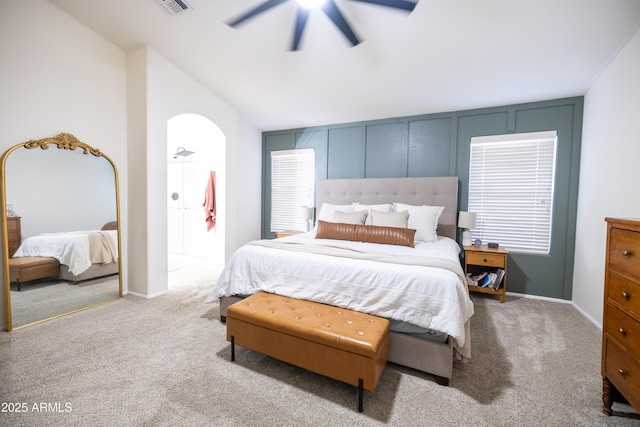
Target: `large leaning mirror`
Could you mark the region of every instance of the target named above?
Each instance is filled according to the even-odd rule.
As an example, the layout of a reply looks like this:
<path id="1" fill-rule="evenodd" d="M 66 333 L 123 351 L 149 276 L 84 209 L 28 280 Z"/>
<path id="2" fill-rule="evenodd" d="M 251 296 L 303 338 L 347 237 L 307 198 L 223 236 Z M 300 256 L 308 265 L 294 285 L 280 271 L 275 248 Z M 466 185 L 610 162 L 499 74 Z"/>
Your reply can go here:
<path id="1" fill-rule="evenodd" d="M 0 176 L 2 187 L 2 219 L 5 295 L 8 331 L 48 320 L 122 298 L 121 266 L 119 261 L 120 245 L 118 175 L 114 162 L 102 152 L 66 133 L 50 138 L 32 140 L 13 146 L 4 153 L 0 161 Z"/>

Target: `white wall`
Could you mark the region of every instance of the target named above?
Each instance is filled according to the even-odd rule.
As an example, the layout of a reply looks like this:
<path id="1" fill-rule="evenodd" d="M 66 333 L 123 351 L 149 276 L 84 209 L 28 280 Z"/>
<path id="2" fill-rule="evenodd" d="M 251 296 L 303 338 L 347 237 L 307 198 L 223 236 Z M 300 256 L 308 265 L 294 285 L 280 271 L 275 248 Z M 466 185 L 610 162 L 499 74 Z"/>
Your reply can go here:
<path id="1" fill-rule="evenodd" d="M 45 0 L 13 1 L 0 0 L 0 127 L 2 134 L 0 141 L 0 152 L 28 140 L 53 136 L 61 132 L 70 132 L 82 141 L 102 150 L 116 163 L 120 176 L 120 197 L 125 200 L 127 195 L 126 106 L 126 54 Z M 4 292 L 0 300 L 0 325 L 5 326 Z M 126 260 L 126 234 L 123 234 L 123 254 Z M 127 208 L 126 203 L 121 206 L 121 213 L 126 217 Z M 61 188 L 74 189 L 67 183 L 60 183 Z M 122 228 L 126 232 L 126 220 Z M 123 266 L 126 272 L 126 261 Z"/>
<path id="2" fill-rule="evenodd" d="M 260 211 L 261 141 L 260 134 L 247 123 L 239 120 L 237 111 L 150 47 L 146 47 L 130 54 L 129 72 L 145 85 L 146 91 L 136 89 L 135 101 L 130 93 L 130 120 L 145 120 L 146 128 L 141 131 L 139 124 L 131 123 L 138 135 L 130 139 L 130 153 L 135 152 L 147 164 L 145 173 L 135 172 L 137 161 L 132 157 L 130 165 L 132 175 L 136 173 L 145 184 L 136 183 L 131 189 L 129 201 L 131 226 L 145 227 L 146 231 L 139 230 L 146 242 L 143 253 L 132 251 L 130 257 L 131 274 L 130 279 L 130 290 L 136 294 L 152 297 L 167 292 L 167 181 L 167 123 L 173 117 L 182 113 L 195 113 L 208 118 L 220 128 L 226 137 L 227 175 L 217 176 L 217 196 L 222 202 L 218 211 L 217 232 L 219 237 L 225 241 L 225 250 L 219 255 L 224 263 L 240 244 L 259 237 Z M 251 237 L 234 231 L 247 228 L 251 230 Z M 244 185 L 255 189 L 254 195 L 247 195 Z M 238 221 L 246 218 L 252 226 Z M 239 208 L 245 215 L 235 215 Z M 145 111 L 133 111 L 134 106 Z M 246 240 L 238 240 L 238 233 Z M 248 157 L 244 153 L 254 153 Z"/>
<path id="3" fill-rule="evenodd" d="M 123 286 L 148 296 L 166 289 L 167 274 L 166 265 L 157 265 L 156 260 L 166 260 L 166 120 L 179 113 L 192 112 L 211 118 L 227 136 L 226 219 L 226 260 L 239 245 L 260 237 L 261 134 L 246 118 L 239 117 L 234 109 L 151 49 L 143 48 L 126 53 L 45 0 L 14 1 L 0 0 L 0 128 L 2 132 L 0 152 L 27 140 L 52 136 L 67 131 L 104 152 L 115 162 L 119 172 L 122 231 Z M 5 325 L 4 297 L 0 296 L 0 329 Z"/>
<path id="4" fill-rule="evenodd" d="M 585 96 L 577 225 L 577 231 L 573 287 L 573 302 L 595 322 L 601 326 L 604 300 L 603 293 L 606 234 L 605 217 L 631 217 L 640 218 L 640 199 L 638 185 L 640 181 L 640 73 L 640 30 L 634 36 L 596 80 Z"/>
<path id="5" fill-rule="evenodd" d="M 246 117 L 240 115 L 238 119 L 239 126 L 238 133 L 238 138 L 232 150 L 227 150 L 227 177 L 229 184 L 227 201 L 227 214 L 235 219 L 235 226 L 227 230 L 227 258 L 240 246 L 250 241 L 261 237 L 261 232 L 262 152 L 262 133 L 254 127 Z"/>
<path id="6" fill-rule="evenodd" d="M 225 135 L 228 147 L 233 147 L 237 139 L 237 114 L 235 110 L 187 74 L 148 46 L 130 54 L 131 59 L 129 67 L 131 75 L 137 75 L 140 80 L 132 83 L 145 86 L 146 92 L 133 87 L 134 94 L 130 94 L 130 103 L 134 97 L 139 104 L 146 104 L 146 114 L 134 113 L 137 120 L 145 120 L 147 125 L 134 124 L 136 133 L 141 135 L 130 139 L 130 152 L 137 152 L 140 160 L 132 159 L 130 167 L 141 181 L 136 184 L 138 191 L 146 191 L 145 197 L 129 197 L 131 223 L 147 231 L 138 230 L 132 233 L 143 233 L 143 243 L 137 243 L 130 253 L 131 268 L 130 289 L 135 294 L 150 297 L 160 295 L 168 290 L 167 273 L 168 269 L 167 222 L 167 125 L 171 118 L 182 113 L 196 113 L 209 119 L 217 125 Z M 226 228 L 235 226 L 234 219 L 228 217 L 225 209 L 226 203 L 221 203 L 221 209 L 217 212 L 219 220 L 218 237 L 224 241 Z M 226 176 L 217 177 L 218 197 L 226 202 Z M 137 161 L 146 163 L 146 172 L 134 172 Z M 219 256 L 224 260 L 228 254 L 223 253 Z"/>

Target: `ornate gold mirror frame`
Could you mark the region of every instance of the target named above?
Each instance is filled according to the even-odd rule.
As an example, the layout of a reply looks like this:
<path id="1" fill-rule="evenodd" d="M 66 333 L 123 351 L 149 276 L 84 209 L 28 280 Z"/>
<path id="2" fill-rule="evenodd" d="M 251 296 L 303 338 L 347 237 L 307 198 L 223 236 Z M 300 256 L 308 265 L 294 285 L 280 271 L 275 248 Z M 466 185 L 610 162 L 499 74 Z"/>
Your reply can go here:
<path id="1" fill-rule="evenodd" d="M 54 137 L 28 141 L 14 146 L 5 151 L 0 160 L 0 182 L 2 189 L 1 215 L 2 220 L 3 248 L 5 297 L 7 331 L 9 331 L 56 318 L 120 299 L 123 295 L 122 280 L 120 217 L 119 188 L 117 168 L 112 160 L 99 150 L 79 140 L 69 133 L 60 133 Z M 7 187 L 6 164 L 8 156 L 15 151 L 22 148 L 30 150 L 37 149 L 48 150 L 51 146 L 55 146 L 60 150 L 74 151 L 77 149 L 82 150 L 84 155 L 91 155 L 97 158 L 101 157 L 107 160 L 113 169 L 115 192 L 115 216 L 117 235 L 117 261 L 118 283 L 117 296 L 113 297 L 109 296 L 104 300 L 81 307 L 75 308 L 24 324 L 13 327 L 11 296 L 11 286 L 10 257 L 14 255 L 9 253 L 9 243 L 7 205 Z M 61 191 L 73 191 L 71 183 L 60 183 Z M 57 177 L 49 177 L 49 179 L 55 181 Z M 53 209 L 51 205 L 42 209 Z M 22 191 L 29 192 L 28 187 Z M 112 295 L 117 295 L 114 290 Z"/>

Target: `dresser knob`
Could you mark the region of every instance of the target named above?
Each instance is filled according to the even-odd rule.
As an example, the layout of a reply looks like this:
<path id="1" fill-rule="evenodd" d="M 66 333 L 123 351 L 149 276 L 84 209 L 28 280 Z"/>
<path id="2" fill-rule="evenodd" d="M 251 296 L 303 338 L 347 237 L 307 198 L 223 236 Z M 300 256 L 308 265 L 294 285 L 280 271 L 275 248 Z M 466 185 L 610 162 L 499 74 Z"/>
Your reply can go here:
<path id="1" fill-rule="evenodd" d="M 627 333 L 623 328 L 619 328 L 619 332 L 622 336 L 626 336 L 626 332 Z"/>
<path id="2" fill-rule="evenodd" d="M 630 294 L 629 293 L 625 291 L 626 292 L 622 292 L 622 298 L 626 300 L 629 300 L 630 296 Z"/>
<path id="3" fill-rule="evenodd" d="M 622 255 L 626 257 L 630 257 L 633 253 L 632 251 L 628 250 L 623 250 L 622 253 Z"/>
<path id="4" fill-rule="evenodd" d="M 618 372 L 622 377 L 626 376 L 627 374 L 627 372 L 625 370 L 621 369 L 619 369 Z"/>
<path id="5" fill-rule="evenodd" d="M 487 259 L 483 259 L 483 262 L 486 263 L 488 262 Z"/>

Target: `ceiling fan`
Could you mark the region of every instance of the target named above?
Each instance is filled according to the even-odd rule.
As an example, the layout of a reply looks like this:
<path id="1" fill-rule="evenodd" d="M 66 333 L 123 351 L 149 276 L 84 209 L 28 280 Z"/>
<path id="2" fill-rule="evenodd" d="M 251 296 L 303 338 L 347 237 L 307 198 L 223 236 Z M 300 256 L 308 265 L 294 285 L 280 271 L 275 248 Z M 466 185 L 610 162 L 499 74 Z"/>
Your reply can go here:
<path id="1" fill-rule="evenodd" d="M 310 13 L 312 9 L 317 8 L 323 11 L 327 16 L 350 42 L 354 46 L 360 43 L 359 39 L 335 2 L 335 0 L 293 0 L 299 3 L 294 29 L 293 42 L 292 40 L 291 51 L 298 51 L 303 33 Z M 235 28 L 256 16 L 290 0 L 267 0 L 237 17 L 227 22 L 227 25 Z M 363 3 L 367 3 L 412 12 L 417 4 L 417 0 L 413 1 L 405 0 L 349 0 Z"/>

